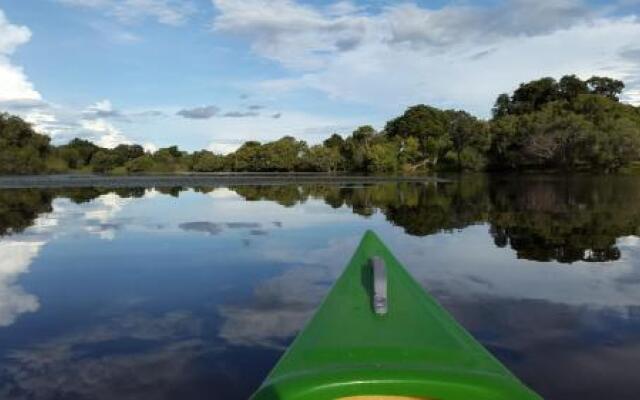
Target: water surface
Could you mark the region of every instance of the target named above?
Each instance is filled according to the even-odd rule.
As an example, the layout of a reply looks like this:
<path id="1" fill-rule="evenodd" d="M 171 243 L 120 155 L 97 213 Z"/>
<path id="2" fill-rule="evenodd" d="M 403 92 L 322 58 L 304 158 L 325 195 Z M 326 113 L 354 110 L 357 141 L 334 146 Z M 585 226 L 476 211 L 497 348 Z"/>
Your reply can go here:
<path id="1" fill-rule="evenodd" d="M 249 186 L 206 188 L 106 189 L 38 189 L 0 190 L 0 399 L 245 399 L 256 388 L 339 275 L 366 228 L 376 230 L 411 272 L 467 329 L 528 385 L 548 399 L 637 399 L 640 388 L 637 369 L 640 352 L 640 179 L 631 177 L 529 178 L 502 178 L 477 175 L 440 183 L 417 184 Z"/>

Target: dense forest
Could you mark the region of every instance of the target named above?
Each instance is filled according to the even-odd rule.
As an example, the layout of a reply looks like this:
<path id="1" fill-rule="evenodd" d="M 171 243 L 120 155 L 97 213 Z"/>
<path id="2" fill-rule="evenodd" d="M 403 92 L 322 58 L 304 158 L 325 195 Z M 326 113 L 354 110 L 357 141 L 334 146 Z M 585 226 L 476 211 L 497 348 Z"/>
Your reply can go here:
<path id="1" fill-rule="evenodd" d="M 571 74 L 560 79 L 545 78 L 521 84 L 512 94 L 501 94 L 496 100 L 490 120 L 481 120 L 461 110 L 443 110 L 425 105 L 416 105 L 390 121 L 379 132 L 369 125 L 359 127 L 346 138 L 336 133 L 320 144 L 312 145 L 289 136 L 267 143 L 248 141 L 233 153 L 223 155 L 204 150 L 188 153 L 174 146 L 148 152 L 137 144 L 122 144 L 112 149 L 102 148 L 87 140 L 77 139 L 60 146 L 52 145 L 48 136 L 36 132 L 27 122 L 16 116 L 0 113 L 0 174 L 26 174 L 84 172 L 123 174 L 130 173 L 197 172 L 303 172 L 410 173 L 419 171 L 506 170 L 542 169 L 616 171 L 640 160 L 640 108 L 619 102 L 619 96 L 625 87 L 622 81 L 604 77 L 593 77 L 585 81 Z"/>

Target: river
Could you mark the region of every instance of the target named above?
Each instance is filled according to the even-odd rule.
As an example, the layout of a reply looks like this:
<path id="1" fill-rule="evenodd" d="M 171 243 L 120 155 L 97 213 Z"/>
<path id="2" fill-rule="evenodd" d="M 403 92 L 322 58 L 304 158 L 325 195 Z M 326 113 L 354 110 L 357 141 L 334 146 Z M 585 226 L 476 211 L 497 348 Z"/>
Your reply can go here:
<path id="1" fill-rule="evenodd" d="M 246 399 L 259 384 L 318 305 L 347 262 L 364 231 L 371 228 L 380 235 L 417 280 L 486 347 L 528 385 L 547 399 L 637 399 L 640 388 L 637 366 L 640 361 L 640 177 L 508 177 L 468 175 L 446 181 L 201 187 L 0 189 L 0 399 Z"/>

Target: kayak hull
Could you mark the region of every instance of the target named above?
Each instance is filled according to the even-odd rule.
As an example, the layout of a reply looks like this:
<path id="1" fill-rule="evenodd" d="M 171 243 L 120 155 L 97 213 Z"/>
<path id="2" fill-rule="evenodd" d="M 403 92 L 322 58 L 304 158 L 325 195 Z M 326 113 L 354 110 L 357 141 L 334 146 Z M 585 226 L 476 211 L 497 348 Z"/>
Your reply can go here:
<path id="1" fill-rule="evenodd" d="M 336 282 L 315 315 L 294 341 L 253 397 L 254 400 L 306 400 L 337 399 L 362 396 L 401 396 L 405 398 L 451 400 L 533 400 L 541 398 L 527 388 L 468 333 L 429 295 L 413 279 L 376 235 L 369 230 L 364 236 L 357 250 L 342 275 Z M 374 274 L 370 261 L 375 257 L 381 258 L 386 269 L 387 310 L 383 315 L 377 313 L 374 304 Z"/>

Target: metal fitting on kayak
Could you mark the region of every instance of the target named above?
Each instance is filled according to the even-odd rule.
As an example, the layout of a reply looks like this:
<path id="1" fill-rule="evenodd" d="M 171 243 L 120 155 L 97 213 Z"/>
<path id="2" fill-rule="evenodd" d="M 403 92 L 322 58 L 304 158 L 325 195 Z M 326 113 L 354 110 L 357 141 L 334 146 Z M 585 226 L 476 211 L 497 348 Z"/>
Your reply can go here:
<path id="1" fill-rule="evenodd" d="M 373 308 L 376 314 L 381 315 L 385 315 L 388 310 L 387 285 L 387 278 L 386 267 L 383 259 L 377 256 L 371 258 L 370 262 L 371 264 L 373 279 Z"/>

